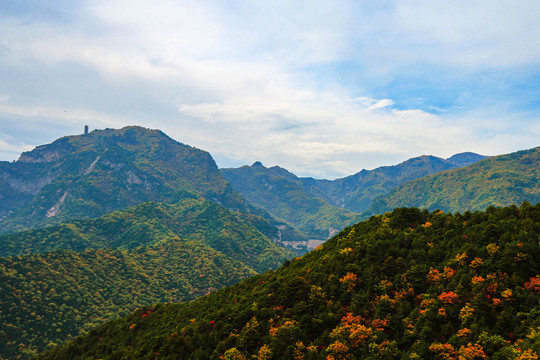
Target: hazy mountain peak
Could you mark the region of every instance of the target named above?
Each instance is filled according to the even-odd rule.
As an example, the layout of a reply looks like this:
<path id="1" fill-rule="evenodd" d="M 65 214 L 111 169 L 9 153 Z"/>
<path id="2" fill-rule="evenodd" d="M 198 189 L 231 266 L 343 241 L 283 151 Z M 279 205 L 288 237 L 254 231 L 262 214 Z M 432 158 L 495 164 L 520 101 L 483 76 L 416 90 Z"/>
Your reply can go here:
<path id="1" fill-rule="evenodd" d="M 451 157 L 446 159 L 446 160 L 459 167 L 467 166 L 484 159 L 488 157 L 471 152 L 462 152 L 464 153 L 459 153 L 452 156 Z"/>

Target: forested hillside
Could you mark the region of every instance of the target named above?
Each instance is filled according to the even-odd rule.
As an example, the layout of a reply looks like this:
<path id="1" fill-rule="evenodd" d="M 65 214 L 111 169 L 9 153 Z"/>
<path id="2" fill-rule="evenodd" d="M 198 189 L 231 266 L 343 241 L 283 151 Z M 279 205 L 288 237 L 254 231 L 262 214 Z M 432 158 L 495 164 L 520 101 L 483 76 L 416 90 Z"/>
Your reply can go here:
<path id="1" fill-rule="evenodd" d="M 393 166 L 385 166 L 370 170 L 363 170 L 353 175 L 334 180 L 324 180 L 309 178 L 300 178 L 286 170 L 277 166 L 266 168 L 260 162 L 238 168 L 221 169 L 222 174 L 234 189 L 246 197 L 249 201 L 276 216 L 287 221 L 310 236 L 327 238 L 329 229 L 341 229 L 345 226 L 360 219 L 357 213 L 363 213 L 377 196 L 386 194 L 395 187 L 409 181 L 439 172 L 470 165 L 486 157 L 472 153 L 461 153 L 446 159 L 433 156 L 422 156 L 413 158 Z"/>
<path id="2" fill-rule="evenodd" d="M 128 209 L 111 213 L 96 219 L 80 220 L 44 228 L 0 236 L 0 256 L 8 256 L 46 252 L 59 249 L 67 249 L 77 251 L 102 248 L 118 248 L 129 249 L 141 246 L 151 245 L 166 237 L 174 236 L 182 239 L 199 241 L 230 257 L 241 261 L 258 272 L 279 266 L 291 253 L 272 241 L 261 232 L 274 230 L 271 228 L 258 230 L 255 226 L 261 225 L 261 219 L 255 216 L 248 216 L 230 211 L 214 203 L 193 197 L 180 198 L 173 204 L 143 203 Z"/>
<path id="3" fill-rule="evenodd" d="M 180 302 L 192 299 L 260 272 L 279 266 L 293 255 L 275 243 L 254 227 L 267 224 L 256 216 L 232 212 L 214 203 L 192 196 L 179 199 L 173 204 L 145 203 L 95 219 L 77 221 L 0 237 L 2 256 L 13 256 L 0 259 L 0 358 L 25 358 L 53 344 L 58 344 L 107 320 L 126 314 L 143 305 L 158 302 Z"/>
<path id="4" fill-rule="evenodd" d="M 160 302 L 179 302 L 190 300 L 255 274 L 251 268 L 197 241 L 184 241 L 177 238 L 169 238 L 153 246 L 126 251 L 115 249 L 88 250 L 81 253 L 67 250 L 60 250 L 44 254 L 19 256 L 11 258 L 0 258 L 0 358 L 13 359 L 18 358 L 25 359 L 49 347 L 60 344 L 101 324 L 105 321 L 125 315 L 144 305 Z"/>
<path id="5" fill-rule="evenodd" d="M 166 202 L 179 191 L 189 191 L 221 204 L 228 208 L 245 210 L 243 199 L 234 191 L 221 175 L 212 157 L 207 152 L 176 142 L 160 131 L 131 126 L 120 129 L 97 130 L 85 135 L 63 137 L 50 144 L 40 146 L 29 152 L 23 153 L 17 162 L 0 162 L 0 220 L 0 232 L 10 232 L 52 224 L 62 223 L 74 219 L 98 217 L 112 211 L 126 208 L 145 201 Z"/>
<path id="6" fill-rule="evenodd" d="M 349 227 L 314 251 L 286 263 L 277 270 L 258 275 L 189 303 L 148 306 L 128 316 L 108 323 L 75 340 L 42 355 L 40 359 L 146 358 L 151 359 L 349 359 L 356 358 L 387 359 L 537 359 L 540 349 L 540 205 L 523 204 L 519 207 L 489 208 L 484 212 L 449 214 L 411 208 L 400 208 Z"/>
<path id="7" fill-rule="evenodd" d="M 381 213 L 402 206 L 411 206 L 448 211 L 482 210 L 491 205 L 500 206 L 520 203 L 524 201 L 535 203 L 540 201 L 540 147 L 532 149 L 489 158 L 466 167 L 429 176 L 409 182 L 397 187 L 387 194 L 375 200 L 368 211 L 368 215 Z"/>
<path id="8" fill-rule="evenodd" d="M 221 169 L 222 173 L 226 180 L 230 182 L 234 189 L 241 193 L 252 203 L 264 209 L 277 218 L 289 223 L 309 237 L 321 240 L 325 240 L 343 228 L 360 220 L 359 215 L 332 205 L 322 198 L 314 195 L 302 187 L 298 178 L 284 169 L 278 167 L 266 168 L 260 163 L 256 163 L 251 166 L 246 166 L 236 169 Z"/>

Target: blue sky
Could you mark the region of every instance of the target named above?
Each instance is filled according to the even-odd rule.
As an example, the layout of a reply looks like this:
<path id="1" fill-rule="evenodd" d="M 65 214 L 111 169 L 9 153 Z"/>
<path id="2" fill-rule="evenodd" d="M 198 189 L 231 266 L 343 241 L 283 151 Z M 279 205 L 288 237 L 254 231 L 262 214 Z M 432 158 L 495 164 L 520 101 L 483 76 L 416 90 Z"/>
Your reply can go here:
<path id="1" fill-rule="evenodd" d="M 414 156 L 429 154 L 446 157 L 465 150 L 493 156 L 540 145 L 540 24 L 540 2 L 535 1 L 315 1 L 139 1 L 72 1 L 68 2 L 4 0 L 0 7 L 0 160 L 13 161 L 23 152 L 62 136 L 81 133 L 86 123 L 91 129 L 135 125 L 161 129 L 176 140 L 211 152 L 220 167 L 234 167 L 259 161 L 268 166 L 280 165 L 300 176 L 335 178 L 380 166 L 395 164 Z"/>

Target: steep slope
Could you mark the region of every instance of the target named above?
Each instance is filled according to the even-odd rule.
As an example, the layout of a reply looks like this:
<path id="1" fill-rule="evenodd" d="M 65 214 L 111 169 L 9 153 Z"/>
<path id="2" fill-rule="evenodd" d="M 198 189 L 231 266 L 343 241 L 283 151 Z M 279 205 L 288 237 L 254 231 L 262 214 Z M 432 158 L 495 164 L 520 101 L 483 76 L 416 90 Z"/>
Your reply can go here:
<path id="1" fill-rule="evenodd" d="M 431 156 L 422 156 L 413 158 L 397 165 L 380 167 L 373 170 L 363 170 L 351 176 L 334 180 L 323 180 L 311 178 L 300 178 L 284 169 L 279 167 L 265 168 L 259 161 L 252 165 L 234 169 L 221 169 L 223 176 L 230 182 L 234 189 L 242 194 L 251 202 L 265 209 L 275 216 L 286 220 L 295 225 L 303 224 L 299 228 L 313 236 L 313 230 L 301 222 L 312 224 L 316 222 L 310 216 L 314 213 L 313 209 L 317 207 L 324 210 L 318 214 L 330 212 L 336 214 L 331 216 L 335 221 L 331 227 L 335 229 L 341 229 L 348 224 L 342 219 L 346 212 L 339 216 L 340 212 L 333 207 L 342 208 L 354 213 L 362 213 L 368 209 L 372 201 L 378 196 L 386 194 L 395 187 L 408 181 L 451 169 L 469 165 L 485 158 L 484 156 L 469 152 L 455 155 L 447 159 Z M 322 218 L 317 225 L 307 225 L 319 229 L 326 227 Z M 318 229 L 318 236 L 322 235 Z"/>
<path id="2" fill-rule="evenodd" d="M 277 218 L 282 219 L 288 222 L 311 238 L 325 240 L 344 227 L 360 220 L 358 215 L 348 211 L 331 205 L 323 199 L 315 196 L 304 189 L 300 183 L 300 179 L 286 170 L 278 167 L 266 168 L 259 161 L 250 166 L 246 166 L 236 169 L 222 169 L 221 171 L 226 180 L 231 184 L 234 189 L 243 195 L 252 203 L 261 207 Z"/>
<path id="3" fill-rule="evenodd" d="M 179 200 L 173 204 L 145 203 L 92 220 L 80 220 L 45 228 L 0 237 L 0 247 L 3 251 L 2 255 L 18 255 L 0 259 L 0 357 L 12 358 L 24 358 L 54 343 L 60 343 L 104 321 L 127 313 L 137 307 L 156 302 L 190 300 L 258 272 L 277 267 L 292 255 L 262 234 L 239 214 L 202 199 L 193 197 Z"/>
<path id="4" fill-rule="evenodd" d="M 390 210 L 396 207 L 407 206 L 424 207 L 430 209 L 439 209 L 451 212 L 484 209 L 488 206 L 493 205 L 500 206 L 520 203 L 525 200 L 534 203 L 540 201 L 540 147 L 529 150 L 488 158 L 467 167 L 440 173 L 409 182 L 395 188 L 388 194 L 376 199 L 370 207 L 368 214 L 375 214 Z"/>
<path id="5" fill-rule="evenodd" d="M 189 191 L 221 204 L 228 208 L 245 210 L 244 202 L 222 177 L 213 159 L 207 152 L 176 142 L 160 131 L 131 126 L 119 130 L 111 129 L 95 131 L 85 135 L 65 137 L 22 154 L 17 162 L 0 162 L 0 232 L 9 232 L 64 222 L 73 219 L 97 217 L 112 211 L 122 209 L 146 201 L 166 202 L 179 191 Z"/>
<path id="6" fill-rule="evenodd" d="M 110 322 L 67 344 L 42 355 L 39 359 L 97 359 L 101 358 L 218 359 L 365 359 L 536 359 L 540 351 L 540 263 L 540 206 L 524 203 L 520 207 L 490 208 L 486 211 L 452 215 L 402 207 L 387 214 L 377 216 L 348 228 L 316 250 L 285 264 L 277 270 L 258 275 L 189 303 L 162 305 L 144 308 L 127 317 Z"/>
<path id="7" fill-rule="evenodd" d="M 484 156 L 472 153 L 464 153 L 455 155 L 447 159 L 431 156 L 422 156 L 413 158 L 397 165 L 380 167 L 373 170 L 363 170 L 351 176 L 331 181 L 306 178 L 301 179 L 302 185 L 314 193 L 318 190 L 320 194 L 332 204 L 359 213 L 364 212 L 375 197 L 387 193 L 396 186 L 408 181 L 443 171 L 453 169 L 470 164 L 485 158 Z"/>

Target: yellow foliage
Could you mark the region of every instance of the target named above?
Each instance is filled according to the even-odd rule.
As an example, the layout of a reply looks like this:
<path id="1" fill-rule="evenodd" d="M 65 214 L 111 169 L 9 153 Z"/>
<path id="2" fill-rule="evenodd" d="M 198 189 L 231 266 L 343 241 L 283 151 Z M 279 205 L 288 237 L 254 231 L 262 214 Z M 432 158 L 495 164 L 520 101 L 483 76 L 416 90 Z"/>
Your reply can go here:
<path id="1" fill-rule="evenodd" d="M 460 318 L 463 322 L 474 316 L 474 308 L 470 307 L 469 303 L 468 305 L 467 303 L 460 311 Z"/>
<path id="2" fill-rule="evenodd" d="M 495 244 L 491 243 L 486 246 L 488 254 L 491 256 L 492 256 L 499 250 L 499 246 L 498 246 Z"/>
<path id="3" fill-rule="evenodd" d="M 268 345 L 267 346 L 266 344 L 261 347 L 256 355 L 253 355 L 253 358 L 259 360 L 270 360 L 272 357 L 272 352 Z"/>
<path id="4" fill-rule="evenodd" d="M 530 349 L 528 349 L 523 352 L 514 359 L 518 360 L 538 360 L 538 355 Z"/>
<path id="5" fill-rule="evenodd" d="M 429 350 L 434 353 L 434 359 L 441 360 L 451 360 L 456 358 L 457 353 L 452 345 L 447 343 L 443 344 L 438 343 L 434 343 L 429 346 Z"/>

